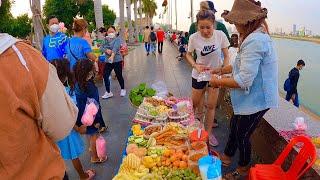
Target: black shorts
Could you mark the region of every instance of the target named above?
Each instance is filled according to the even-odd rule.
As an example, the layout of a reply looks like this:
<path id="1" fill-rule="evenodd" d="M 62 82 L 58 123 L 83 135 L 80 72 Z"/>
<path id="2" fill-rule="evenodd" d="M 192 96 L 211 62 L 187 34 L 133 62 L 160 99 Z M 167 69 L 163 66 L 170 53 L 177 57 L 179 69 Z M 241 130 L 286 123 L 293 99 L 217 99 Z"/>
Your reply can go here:
<path id="1" fill-rule="evenodd" d="M 203 89 L 208 85 L 209 81 L 205 81 L 197 82 L 197 79 L 193 78 L 192 79 L 192 88 L 197 89 Z"/>

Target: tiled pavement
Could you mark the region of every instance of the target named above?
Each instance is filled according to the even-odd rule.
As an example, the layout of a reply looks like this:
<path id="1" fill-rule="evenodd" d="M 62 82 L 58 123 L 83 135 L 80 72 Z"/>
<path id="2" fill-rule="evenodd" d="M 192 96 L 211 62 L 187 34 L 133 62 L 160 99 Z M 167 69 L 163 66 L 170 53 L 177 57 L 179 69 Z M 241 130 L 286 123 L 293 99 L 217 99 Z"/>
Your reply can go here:
<path id="1" fill-rule="evenodd" d="M 189 97 L 191 93 L 191 67 L 184 61 L 179 61 L 175 58 L 178 53 L 177 48 L 165 41 L 162 55 L 157 54 L 156 56 L 152 55 L 146 56 L 143 45 L 135 47 L 125 59 L 125 68 L 124 72 L 125 86 L 127 90 L 127 97 L 120 97 L 120 87 L 117 81 L 113 79 L 111 87 L 114 97 L 107 100 L 101 100 L 102 111 L 104 119 L 109 128 L 107 132 L 103 134 L 106 139 L 107 143 L 108 161 L 102 164 L 94 164 L 90 163 L 90 158 L 88 150 L 80 158 L 85 169 L 92 168 L 96 170 L 96 180 L 110 180 L 114 177 L 121 162 L 122 156 L 122 152 L 124 149 L 128 131 L 135 113 L 135 109 L 131 107 L 128 97 L 129 90 L 143 81 L 150 85 L 154 82 L 160 80 L 165 82 L 169 90 L 177 97 Z M 216 150 L 222 152 L 226 142 L 228 134 L 227 125 L 228 124 L 224 115 L 218 112 L 217 116 L 219 123 L 219 127 L 215 129 L 216 136 L 220 143 Z M 67 172 L 70 179 L 78 179 L 78 175 L 72 165 L 71 160 L 67 162 Z M 104 85 L 101 83 L 97 83 L 100 95 L 102 95 L 105 91 Z M 84 141 L 86 142 L 88 138 L 84 137 Z M 232 167 L 237 166 L 234 163 Z"/>

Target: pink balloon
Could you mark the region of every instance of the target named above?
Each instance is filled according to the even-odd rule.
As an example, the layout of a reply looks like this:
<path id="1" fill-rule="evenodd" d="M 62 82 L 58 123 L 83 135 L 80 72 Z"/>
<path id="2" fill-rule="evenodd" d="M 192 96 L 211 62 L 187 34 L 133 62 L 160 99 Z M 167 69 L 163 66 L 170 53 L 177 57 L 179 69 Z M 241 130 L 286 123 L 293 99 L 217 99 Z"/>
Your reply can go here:
<path id="1" fill-rule="evenodd" d="M 105 158 L 106 158 L 106 142 L 104 138 L 102 138 L 104 137 L 100 135 L 96 140 L 96 147 L 97 155 L 100 159 Z"/>
<path id="2" fill-rule="evenodd" d="M 60 29 L 64 29 L 65 25 L 63 22 L 60 22 L 59 25 Z"/>

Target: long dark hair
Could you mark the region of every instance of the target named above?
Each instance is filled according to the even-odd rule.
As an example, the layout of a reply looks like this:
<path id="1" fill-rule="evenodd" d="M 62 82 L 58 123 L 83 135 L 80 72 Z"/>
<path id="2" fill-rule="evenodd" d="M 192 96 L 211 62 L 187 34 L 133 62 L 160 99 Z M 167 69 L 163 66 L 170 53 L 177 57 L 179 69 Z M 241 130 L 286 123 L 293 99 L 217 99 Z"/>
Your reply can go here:
<path id="1" fill-rule="evenodd" d="M 68 59 L 62 58 L 64 59 L 56 59 L 50 62 L 55 66 L 55 67 L 57 71 L 57 74 L 60 80 L 65 86 L 69 86 L 71 90 L 70 92 L 72 92 L 74 88 L 74 78 L 70 70 L 70 61 L 69 63 Z"/>
<path id="2" fill-rule="evenodd" d="M 75 79 L 76 83 L 78 83 L 79 86 L 82 91 L 87 91 L 87 82 L 88 84 L 87 78 L 90 72 L 93 71 L 94 67 L 94 63 L 91 60 L 87 59 L 82 59 L 84 60 L 80 60 L 77 62 L 75 67 L 74 70 Z"/>

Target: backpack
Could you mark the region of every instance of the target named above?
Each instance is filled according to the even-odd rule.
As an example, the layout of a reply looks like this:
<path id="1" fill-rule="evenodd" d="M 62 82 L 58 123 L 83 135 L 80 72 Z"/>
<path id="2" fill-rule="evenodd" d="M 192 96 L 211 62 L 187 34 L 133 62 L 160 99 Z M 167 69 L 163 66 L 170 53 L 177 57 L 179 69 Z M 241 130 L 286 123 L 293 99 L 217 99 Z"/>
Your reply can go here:
<path id="1" fill-rule="evenodd" d="M 284 85 L 284 89 L 287 93 L 288 92 L 291 90 L 291 82 L 289 77 L 285 80 Z"/>
<path id="2" fill-rule="evenodd" d="M 150 35 L 150 40 L 153 42 L 157 40 L 157 38 L 155 32 L 151 32 Z"/>

